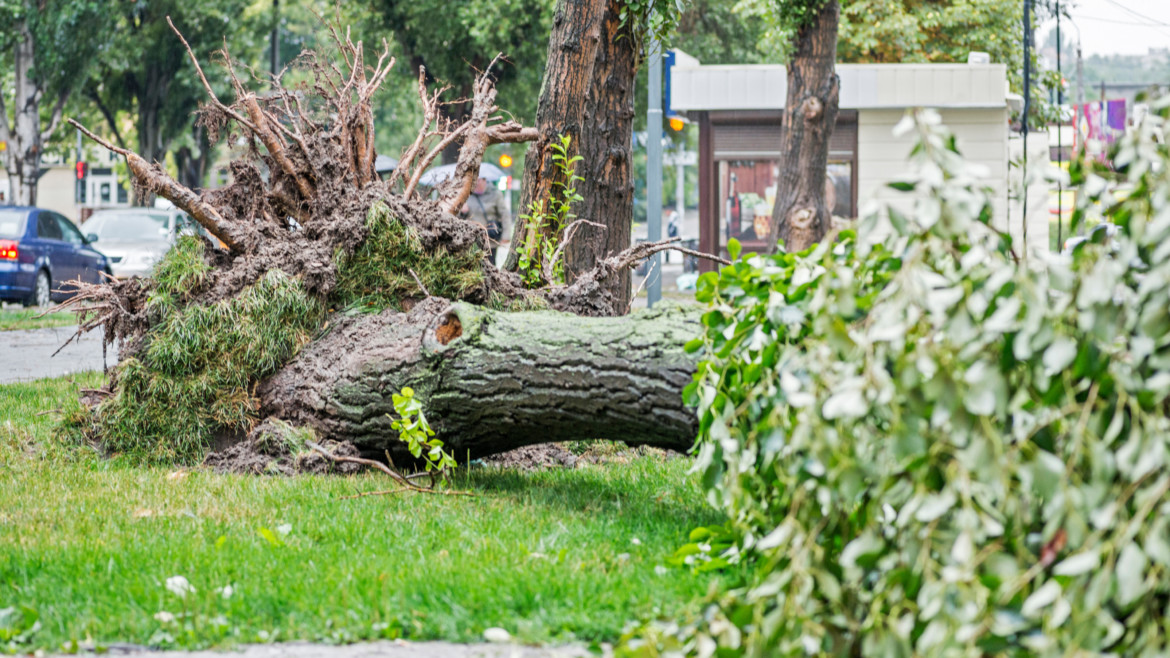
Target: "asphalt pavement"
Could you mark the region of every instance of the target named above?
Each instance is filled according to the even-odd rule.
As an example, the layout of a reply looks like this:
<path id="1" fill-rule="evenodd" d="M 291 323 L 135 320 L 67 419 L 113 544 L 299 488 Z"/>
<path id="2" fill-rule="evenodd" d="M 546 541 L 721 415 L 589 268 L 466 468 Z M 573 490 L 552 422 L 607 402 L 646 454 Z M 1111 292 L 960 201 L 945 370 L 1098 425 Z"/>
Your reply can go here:
<path id="1" fill-rule="evenodd" d="M 6 331 L 0 332 L 0 359 L 4 363 L 0 368 L 0 383 L 7 383 L 68 375 L 88 371 L 103 371 L 103 353 L 100 329 L 84 335 L 54 355 L 75 331 L 75 326 L 39 329 Z M 110 346 L 107 351 L 105 364 L 112 367 L 116 362 L 116 346 Z"/>

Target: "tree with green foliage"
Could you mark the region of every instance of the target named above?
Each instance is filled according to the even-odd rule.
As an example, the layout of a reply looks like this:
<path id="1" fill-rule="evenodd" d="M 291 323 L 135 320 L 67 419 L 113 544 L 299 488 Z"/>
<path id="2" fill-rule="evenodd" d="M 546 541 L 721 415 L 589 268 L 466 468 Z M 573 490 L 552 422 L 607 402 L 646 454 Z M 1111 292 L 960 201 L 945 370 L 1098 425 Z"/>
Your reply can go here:
<path id="1" fill-rule="evenodd" d="M 0 90 L 0 142 L 6 146 L 0 153 L 7 174 L 12 202 L 27 205 L 36 204 L 41 158 L 46 142 L 51 139 L 61 121 L 65 106 L 94 57 L 105 47 L 106 7 L 100 0 L 0 0 L 0 23 L 8 27 L 0 33 L 0 70 L 7 69 L 13 72 L 10 98 L 6 79 Z"/>
<path id="2" fill-rule="evenodd" d="M 1148 119 L 1114 146 L 1110 163 L 1075 161 L 1069 182 L 1081 188 L 1073 225 L 1107 222 L 1063 258 L 1023 258 L 991 223 L 991 195 L 933 112 L 902 122 L 899 133 L 915 133 L 914 174 L 892 187 L 914 193 L 909 215 L 888 207 L 867 215 L 857 229 L 803 252 L 747 257 L 700 279 L 697 297 L 709 304 L 704 335 L 690 346 L 705 357 L 686 396 L 699 408 L 700 436 L 697 462 L 712 501 L 729 515 L 727 527 L 697 529 L 679 561 L 702 570 L 748 560 L 754 571 L 744 586 L 715 596 L 705 614 L 684 629 L 646 629 L 626 656 L 657 656 L 688 648 L 687 655 L 970 656 L 1166 655 L 1170 642 L 1163 614 L 1170 591 L 1170 474 L 1170 350 L 1170 248 L 1170 152 L 1161 135 L 1170 119 L 1170 100 L 1162 99 Z"/>
<path id="3" fill-rule="evenodd" d="M 147 3 L 131 0 L 111 0 L 106 6 L 112 20 L 111 45 L 100 59 L 85 87 L 85 97 L 100 110 L 110 131 L 120 146 L 126 147 L 117 117 L 126 112 L 134 117 L 138 153 L 149 162 L 163 162 L 177 140 L 183 144 L 173 152 L 180 182 L 190 187 L 202 187 L 211 158 L 212 143 L 206 127 L 195 123 L 194 111 L 204 97 L 202 85 L 181 44 L 167 23 L 169 16 L 195 46 L 197 55 L 205 58 L 226 46 L 234 57 L 249 61 L 263 48 L 263 28 L 259 21 L 242 18 L 249 5 L 248 0 L 205 0 L 195 3 L 178 0 L 157 0 Z M 228 79 L 223 77 L 210 81 L 222 90 L 229 87 Z"/>
<path id="4" fill-rule="evenodd" d="M 1023 3 L 1018 0 L 840 0 L 841 13 L 838 30 L 837 61 L 843 63 L 965 62 L 969 53 L 975 51 L 988 52 L 993 62 L 1007 64 L 1009 81 L 1013 92 L 1022 93 L 1023 47 Z M 784 0 L 737 0 L 733 13 L 759 37 L 756 44 L 759 54 L 769 61 L 787 61 L 795 34 L 794 28 L 775 7 Z M 1034 57 L 1033 121 L 1043 123 L 1056 117 L 1054 108 L 1047 102 L 1049 90 L 1059 83 L 1054 72 L 1042 72 Z M 1054 15 L 1057 9 L 1054 0 L 1032 0 L 1034 24 Z"/>

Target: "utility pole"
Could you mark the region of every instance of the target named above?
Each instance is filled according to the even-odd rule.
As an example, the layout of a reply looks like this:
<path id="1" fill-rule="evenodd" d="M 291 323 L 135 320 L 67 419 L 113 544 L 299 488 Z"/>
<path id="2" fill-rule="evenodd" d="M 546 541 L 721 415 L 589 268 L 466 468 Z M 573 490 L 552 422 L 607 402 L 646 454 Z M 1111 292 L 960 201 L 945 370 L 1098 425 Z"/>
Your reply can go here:
<path id="1" fill-rule="evenodd" d="M 1023 17 L 1024 25 L 1024 70 L 1023 74 L 1024 96 L 1023 114 L 1021 125 L 1023 140 L 1023 165 L 1022 178 L 1023 184 L 1022 203 L 1022 220 L 1023 252 L 1026 258 L 1028 251 L 1028 142 L 1031 99 L 1031 72 L 1030 51 L 1032 38 L 1031 17 L 1031 0 L 1024 0 L 1024 13 Z"/>
<path id="2" fill-rule="evenodd" d="M 1058 167 L 1063 170 L 1063 155 L 1062 142 L 1064 118 L 1063 111 L 1063 95 L 1064 79 L 1062 70 L 1061 51 L 1062 44 L 1061 27 L 1061 11 L 1060 0 L 1057 0 L 1056 11 L 1057 69 L 1059 80 L 1057 91 L 1058 122 L 1057 126 L 1058 148 Z M 1058 178 L 1058 236 L 1057 247 L 1058 251 L 1062 248 L 1063 242 L 1062 228 L 1063 220 L 1063 183 L 1062 178 Z"/>
<path id="3" fill-rule="evenodd" d="M 648 241 L 656 242 L 662 239 L 662 195 L 663 173 L 662 150 L 663 130 L 662 85 L 662 62 L 661 43 L 656 39 L 652 39 L 649 50 L 647 134 L 647 180 L 646 184 L 647 208 Z M 651 257 L 647 271 L 647 306 L 651 307 L 661 299 L 662 273 L 660 252 Z"/>
<path id="4" fill-rule="evenodd" d="M 274 78 L 279 73 L 279 27 L 280 23 L 279 10 L 279 6 L 280 0 L 273 0 L 273 20 L 270 41 L 271 55 L 271 73 Z"/>

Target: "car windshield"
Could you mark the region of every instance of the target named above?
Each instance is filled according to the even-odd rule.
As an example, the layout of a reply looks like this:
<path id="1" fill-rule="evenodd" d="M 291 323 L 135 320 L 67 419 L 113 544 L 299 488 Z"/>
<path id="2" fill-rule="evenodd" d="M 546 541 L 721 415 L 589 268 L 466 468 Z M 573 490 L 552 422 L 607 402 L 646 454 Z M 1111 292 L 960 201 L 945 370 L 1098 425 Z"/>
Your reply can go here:
<path id="1" fill-rule="evenodd" d="M 19 238 L 23 236 L 24 230 L 26 211 L 0 209 L 0 238 Z"/>
<path id="2" fill-rule="evenodd" d="M 144 213 L 97 214 L 83 225 L 83 232 L 96 234 L 100 241 L 108 242 L 115 241 L 166 241 L 169 228 L 168 216 L 164 214 Z"/>

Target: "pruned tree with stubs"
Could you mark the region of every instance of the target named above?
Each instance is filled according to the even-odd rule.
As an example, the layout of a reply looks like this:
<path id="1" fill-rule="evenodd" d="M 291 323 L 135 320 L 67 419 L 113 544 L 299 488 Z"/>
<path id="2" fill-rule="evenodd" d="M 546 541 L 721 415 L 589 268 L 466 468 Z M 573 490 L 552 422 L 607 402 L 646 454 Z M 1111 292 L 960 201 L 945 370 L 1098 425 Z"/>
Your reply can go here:
<path id="1" fill-rule="evenodd" d="M 787 89 L 781 150 L 782 165 L 770 230 L 770 244 L 775 245 L 782 241 L 789 251 L 801 251 L 824 238 L 831 226 L 831 214 L 824 198 L 829 141 L 837 117 L 839 102 L 839 79 L 835 71 L 839 9 L 839 0 L 779 0 L 777 9 L 786 26 L 794 33 L 791 53 L 787 63 Z"/>
<path id="2" fill-rule="evenodd" d="M 406 463 L 410 458 L 392 430 L 393 396 L 407 386 L 418 393 L 452 455 L 474 458 L 547 441 L 608 438 L 685 450 L 696 435 L 693 416 L 683 405 L 682 392 L 695 363 L 682 347 L 697 331 L 697 312 L 671 309 L 625 317 L 629 300 L 614 295 L 611 283 L 654 252 L 679 248 L 674 241 L 638 245 L 602 259 L 569 284 L 527 288 L 519 276 L 491 264 L 486 230 L 453 214 L 470 195 L 486 147 L 494 143 L 534 141 L 541 132 L 503 117 L 488 67 L 477 76 L 469 114 L 456 124 L 440 112 L 447 89 L 430 89 L 421 71 L 417 90 L 424 124 L 390 179 L 381 180 L 375 172 L 373 98 L 394 64 L 385 46 L 376 61 L 346 32 L 331 28 L 335 53 L 305 53 L 289 68 L 299 82 L 286 86 L 284 77 L 262 83 L 243 76 L 228 52 L 219 53 L 233 87 L 232 99 L 216 96 L 194 54 L 186 48 L 209 99 L 198 112 L 198 125 L 245 147 L 230 167 L 232 179 L 226 187 L 197 193 L 178 183 L 160 167 L 70 121 L 90 137 L 124 158 L 138 190 L 165 197 L 190 215 L 208 235 L 182 239 L 148 278 L 81 286 L 66 307 L 79 312 L 79 332 L 102 328 L 106 342 L 120 344 L 120 361 L 101 390 L 86 392 L 75 422 L 89 439 L 111 451 L 138 454 L 149 460 L 192 461 L 213 448 L 268 452 L 290 428 L 311 431 L 340 450 Z M 432 191 L 421 189 L 421 174 L 455 141 L 461 142 L 455 176 Z"/>

